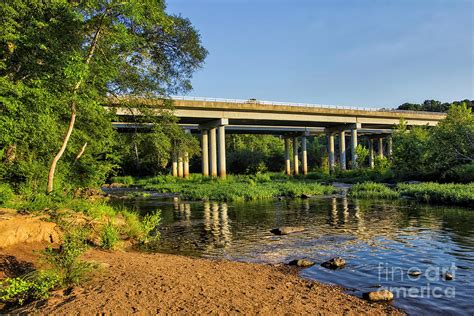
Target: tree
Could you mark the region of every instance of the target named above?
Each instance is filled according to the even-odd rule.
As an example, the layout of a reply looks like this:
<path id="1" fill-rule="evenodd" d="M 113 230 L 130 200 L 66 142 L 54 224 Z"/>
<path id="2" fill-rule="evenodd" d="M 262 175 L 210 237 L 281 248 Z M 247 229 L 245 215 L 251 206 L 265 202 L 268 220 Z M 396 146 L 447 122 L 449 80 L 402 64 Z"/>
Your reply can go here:
<path id="1" fill-rule="evenodd" d="M 46 138 L 44 143 L 50 150 L 58 145 L 59 149 L 50 164 L 47 191 L 52 192 L 57 163 L 65 153 L 69 155 L 73 148 L 75 158 L 86 141 L 77 142 L 76 137 L 88 138 L 88 133 L 96 123 L 103 127 L 106 118 L 110 121 L 109 115 L 102 108 L 112 97 L 122 103 L 124 95 L 147 97 L 151 96 L 166 99 L 169 94 L 189 91 L 191 74 L 201 66 L 207 53 L 200 43 L 199 35 L 187 19 L 165 13 L 165 2 L 158 0 L 150 1 L 140 0 L 124 1 L 100 0 L 75 2 L 63 0 L 41 1 L 10 0 L 1 4 L 2 22 L 0 43 L 3 48 L 0 54 L 1 61 L 0 68 L 2 95 L 10 95 L 7 105 L 2 99 L 2 111 L 12 120 L 17 113 L 11 109 L 26 92 L 36 93 L 35 100 L 20 101 L 24 109 L 28 109 L 35 101 L 44 106 L 38 111 L 57 125 Z M 12 133 L 12 139 L 5 139 L 0 143 L 4 149 L 21 140 L 20 133 Z M 84 160 L 95 142 L 89 139 Z M 5 120 L 0 127 L 6 129 L 10 123 Z M 56 140 L 59 134 L 64 133 L 59 145 Z M 173 128 L 171 123 L 163 129 Z M 45 123 L 40 121 L 32 126 Z"/>
<path id="2" fill-rule="evenodd" d="M 446 119 L 440 121 L 438 125 L 433 128 L 430 141 L 431 159 L 434 168 L 443 176 L 450 170 L 459 165 L 466 164 L 474 162 L 474 117 L 472 114 L 472 110 L 468 108 L 466 104 L 463 103 L 459 105 L 452 105 L 449 110 Z"/>

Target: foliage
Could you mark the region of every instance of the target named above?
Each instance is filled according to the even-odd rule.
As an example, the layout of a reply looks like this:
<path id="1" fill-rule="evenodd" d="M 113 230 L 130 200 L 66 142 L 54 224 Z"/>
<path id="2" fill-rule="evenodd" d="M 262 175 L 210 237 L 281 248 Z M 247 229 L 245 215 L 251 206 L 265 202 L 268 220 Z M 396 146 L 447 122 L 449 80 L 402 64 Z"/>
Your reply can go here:
<path id="1" fill-rule="evenodd" d="M 350 197 L 359 198 L 385 198 L 394 199 L 399 197 L 399 193 L 391 189 L 385 185 L 380 183 L 370 182 L 359 183 L 355 184 L 349 189 L 348 194 Z"/>
<path id="2" fill-rule="evenodd" d="M 76 120 L 70 140 L 57 168 L 55 182 L 60 192 L 79 187 L 99 186 L 116 167 L 126 161 L 127 152 L 119 150 L 131 145 L 122 145 L 110 123 L 114 116 L 102 107 L 113 99 L 116 104 L 130 101 L 119 97 L 125 95 L 160 97 L 165 100 L 169 94 L 184 93 L 191 89 L 190 80 L 193 72 L 201 66 L 207 53 L 200 43 L 200 37 L 188 19 L 166 13 L 165 1 L 64 1 L 16 0 L 1 3 L 0 44 L 0 179 L 14 185 L 16 189 L 28 188 L 35 192 L 45 191 L 49 163 L 61 145 L 72 114 L 76 110 Z M 153 157 L 153 150 L 159 158 L 169 156 L 170 145 L 180 139 L 176 145 L 180 148 L 188 146 L 189 139 L 177 125 L 170 112 L 172 108 L 170 102 L 164 101 L 166 110 L 161 119 L 151 120 L 153 133 L 143 136 L 143 145 L 150 144 L 146 149 L 148 157 Z M 81 148 L 85 148 L 84 154 L 76 160 Z M 142 123 L 148 115 L 138 119 Z"/>
<path id="3" fill-rule="evenodd" d="M 393 169 L 399 177 L 404 178 L 433 179 L 442 180 L 459 174 L 453 171 L 459 166 L 474 161 L 474 118 L 470 109 L 464 104 L 452 105 L 449 110 L 446 119 L 440 121 L 438 125 L 430 128 L 424 127 L 414 127 L 409 131 L 403 121 L 402 121 L 393 134 Z"/>
<path id="4" fill-rule="evenodd" d="M 457 180 L 463 183 L 467 183 L 474 182 L 474 163 L 469 163 L 471 164 L 466 164 L 457 166 L 453 168 L 452 167 L 450 178 L 456 179 Z"/>
<path id="5" fill-rule="evenodd" d="M 399 110 L 422 111 L 437 112 L 446 112 L 450 109 L 451 105 L 459 105 L 463 103 L 467 105 L 471 110 L 474 106 L 474 100 L 465 99 L 461 101 L 455 101 L 451 103 L 443 103 L 439 101 L 433 100 L 425 100 L 422 104 L 406 103 L 403 104 L 398 107 Z"/>
<path id="6" fill-rule="evenodd" d="M 8 278 L 0 282 L 0 301 L 7 303 L 14 304 L 23 305 L 26 301 L 40 299 L 45 299 L 49 297 L 50 291 L 58 286 L 61 282 L 60 277 L 54 270 L 41 270 L 39 271 L 35 271 L 24 276 L 13 278 Z"/>
<path id="7" fill-rule="evenodd" d="M 7 203 L 13 196 L 13 191 L 10 186 L 6 183 L 0 183 L 0 205 Z"/>
<path id="8" fill-rule="evenodd" d="M 154 241 L 158 241 L 160 237 L 160 233 L 156 229 L 159 224 L 161 220 L 161 212 L 157 211 L 155 212 L 146 214 L 141 220 L 140 226 L 141 228 L 141 233 L 139 239 L 142 244 L 146 244 Z"/>
<path id="9" fill-rule="evenodd" d="M 86 273 L 90 271 L 91 267 L 89 263 L 80 260 L 79 257 L 86 251 L 87 247 L 86 241 L 87 233 L 84 229 L 73 228 L 73 229 L 68 230 L 61 245 L 58 249 L 49 248 L 44 251 L 44 260 L 52 266 L 53 271 L 57 272 L 61 280 L 61 284 L 68 285 L 78 284 Z"/>
<path id="10" fill-rule="evenodd" d="M 399 184 L 398 189 L 402 196 L 406 196 L 414 198 L 419 201 L 424 202 L 432 203 L 453 204 L 470 206 L 474 206 L 474 183 L 466 184 L 450 184 L 428 183 L 423 183 L 419 184 Z"/>
<path id="11" fill-rule="evenodd" d="M 116 177 L 112 177 L 110 181 L 113 183 L 119 183 L 127 185 L 131 185 L 134 184 L 134 178 L 131 176 L 124 176 L 118 177 L 120 176 L 114 176 Z"/>
<path id="12" fill-rule="evenodd" d="M 106 223 L 108 224 L 103 225 L 100 235 L 100 247 L 104 249 L 114 249 L 117 243 L 120 239 L 119 233 L 118 232 L 115 226 L 110 222 Z"/>
<path id="13" fill-rule="evenodd" d="M 368 157 L 369 155 L 369 149 L 365 147 L 360 144 L 358 144 L 356 148 L 357 160 L 358 168 L 366 166 Z"/>

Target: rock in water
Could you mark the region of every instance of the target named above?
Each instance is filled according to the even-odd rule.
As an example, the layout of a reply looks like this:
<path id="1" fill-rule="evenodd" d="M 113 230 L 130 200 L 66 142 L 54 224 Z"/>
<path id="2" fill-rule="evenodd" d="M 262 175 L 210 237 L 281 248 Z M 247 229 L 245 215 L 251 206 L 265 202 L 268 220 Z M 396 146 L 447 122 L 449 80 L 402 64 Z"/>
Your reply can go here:
<path id="1" fill-rule="evenodd" d="M 315 264 L 315 263 L 307 259 L 296 259 L 289 262 L 289 265 L 294 265 L 300 267 L 309 267 Z"/>
<path id="2" fill-rule="evenodd" d="M 363 298 L 364 298 L 370 301 L 376 302 L 389 301 L 393 300 L 394 296 L 393 293 L 388 290 L 387 290 L 383 289 L 385 290 L 375 291 L 363 293 Z"/>
<path id="3" fill-rule="evenodd" d="M 346 264 L 345 260 L 344 259 L 340 257 L 335 257 L 337 258 L 333 258 L 321 264 L 321 266 L 322 266 L 329 269 L 338 269 L 343 268 Z"/>
<path id="4" fill-rule="evenodd" d="M 284 227 L 275 228 L 271 230 L 271 234 L 272 233 L 276 235 L 285 235 L 293 233 L 300 232 L 304 231 L 305 229 L 304 227 L 300 227 L 282 226 Z"/>
<path id="5" fill-rule="evenodd" d="M 444 279 L 447 280 L 453 280 L 454 278 L 454 277 L 451 273 L 447 272 L 444 274 Z"/>

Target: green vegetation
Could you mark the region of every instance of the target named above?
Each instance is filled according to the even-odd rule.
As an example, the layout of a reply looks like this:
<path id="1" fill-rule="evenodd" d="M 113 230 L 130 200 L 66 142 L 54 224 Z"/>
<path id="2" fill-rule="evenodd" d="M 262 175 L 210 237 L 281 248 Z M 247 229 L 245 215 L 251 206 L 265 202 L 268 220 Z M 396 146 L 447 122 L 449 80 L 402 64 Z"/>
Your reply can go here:
<path id="1" fill-rule="evenodd" d="M 474 183 L 466 184 L 449 184 L 427 183 L 422 183 L 418 184 L 399 184 L 398 189 L 402 196 L 412 197 L 422 202 L 434 203 L 451 204 L 470 206 L 474 206 Z"/>
<path id="2" fill-rule="evenodd" d="M 199 175 L 194 174 L 188 179 L 183 179 L 166 176 L 160 176 L 136 180 L 135 183 L 142 186 L 146 189 L 156 191 L 162 193 L 178 193 L 183 199 L 198 200 L 203 199 L 221 201 L 252 200 L 266 199 L 280 196 L 295 197 L 299 197 L 312 195 L 329 194 L 334 192 L 334 188 L 311 180 L 291 180 L 284 176 L 276 176 L 274 177 L 270 174 L 258 174 L 254 176 L 230 176 L 225 180 L 204 178 Z"/>
<path id="3" fill-rule="evenodd" d="M 109 222 L 103 226 L 100 235 L 100 247 L 104 249 L 114 249 L 116 245 L 120 239 L 119 233 L 118 232 L 114 225 L 110 222 Z"/>
<path id="4" fill-rule="evenodd" d="M 410 103 L 404 103 L 397 108 L 400 110 L 420 111 L 437 112 L 447 112 L 452 105 L 459 105 L 463 103 L 467 105 L 469 108 L 474 109 L 474 100 L 465 99 L 461 101 L 455 101 L 451 103 L 443 103 L 439 101 L 435 100 L 425 100 L 422 104 Z"/>
<path id="5" fill-rule="evenodd" d="M 355 184 L 349 189 L 348 194 L 350 197 L 361 198 L 373 198 L 394 199 L 400 196 L 398 192 L 391 189 L 385 185 L 380 183 L 370 182 L 366 182 L 360 183 Z"/>
<path id="6" fill-rule="evenodd" d="M 197 141 L 180 129 L 172 113 L 172 104 L 167 95 L 185 93 L 191 89 L 190 79 L 194 71 L 202 66 L 207 53 L 201 44 L 200 36 L 188 19 L 167 13 L 165 1 L 62 1 L 14 0 L 1 3 L 0 40 L 0 183 L 9 183 L 16 192 L 28 190 L 34 193 L 54 191 L 55 195 L 81 187 L 99 187 L 111 175 L 119 169 L 124 171 L 141 167 L 148 175 L 162 171 L 174 148 L 194 154 Z M 144 115 L 134 117 L 137 126 L 145 122 L 153 124 L 149 133 L 118 135 L 112 127 L 114 112 L 104 110 L 104 104 L 122 106 L 125 102 L 141 109 Z M 158 118 L 151 118 L 149 107 L 137 101 L 134 96 L 159 98 L 164 114 Z"/>

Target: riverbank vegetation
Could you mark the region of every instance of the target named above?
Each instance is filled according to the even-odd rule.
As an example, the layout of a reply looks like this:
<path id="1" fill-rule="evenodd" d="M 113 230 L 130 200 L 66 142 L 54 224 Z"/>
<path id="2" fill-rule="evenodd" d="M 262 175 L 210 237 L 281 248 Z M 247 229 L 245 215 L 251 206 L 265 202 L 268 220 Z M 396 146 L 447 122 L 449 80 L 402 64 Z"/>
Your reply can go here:
<path id="1" fill-rule="evenodd" d="M 260 174 L 249 176 L 230 176 L 225 180 L 214 179 L 200 176 L 202 175 L 193 174 L 189 179 L 185 179 L 168 176 L 160 176 L 136 180 L 135 183 L 147 190 L 151 190 L 161 193 L 177 193 L 182 199 L 198 200 L 233 201 L 244 200 L 246 201 L 266 199 L 276 197 L 308 197 L 314 195 L 330 194 L 335 192 L 334 186 L 324 185 L 318 182 L 309 180 L 298 180 L 288 179 L 277 174 Z"/>

